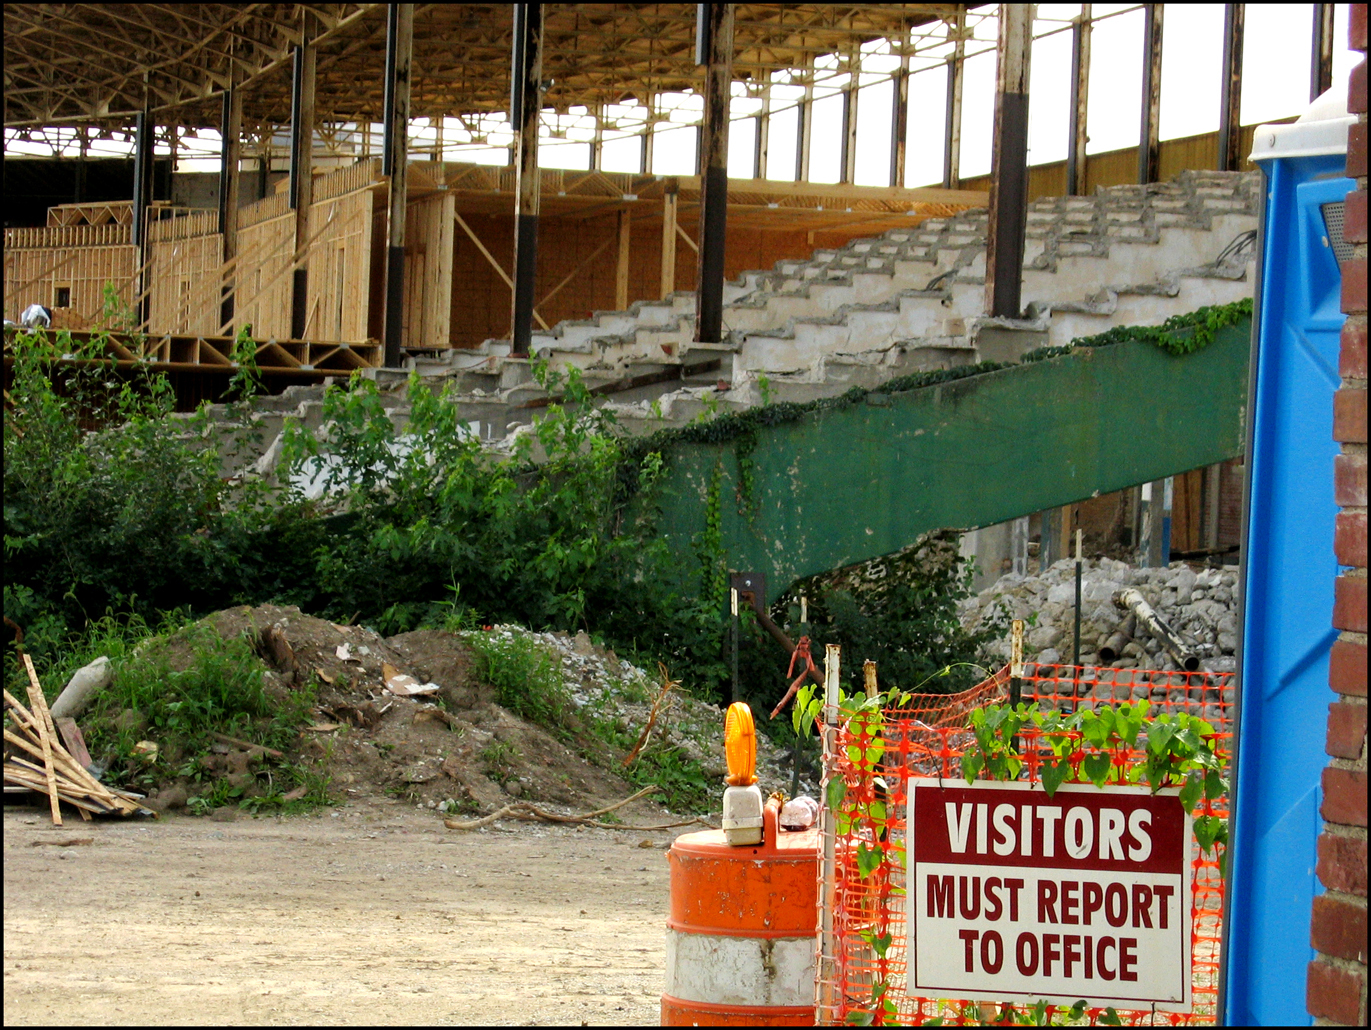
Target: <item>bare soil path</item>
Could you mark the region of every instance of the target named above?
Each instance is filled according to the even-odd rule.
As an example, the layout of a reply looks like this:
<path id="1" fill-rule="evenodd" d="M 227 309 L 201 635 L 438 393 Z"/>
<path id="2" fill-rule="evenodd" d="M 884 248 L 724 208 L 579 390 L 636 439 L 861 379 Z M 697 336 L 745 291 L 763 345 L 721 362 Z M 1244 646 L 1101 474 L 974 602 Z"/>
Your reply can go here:
<path id="1" fill-rule="evenodd" d="M 73 817 L 60 829 L 30 808 L 7 808 L 4 814 L 4 1024 L 650 1024 L 658 1021 L 668 887 L 665 847 L 679 832 L 631 832 L 525 824 L 472 833 L 447 830 L 435 815 L 400 803 L 351 804 L 316 816 L 218 821 L 202 818 L 83 823 Z M 38 846 L 72 838 L 94 838 L 88 846 Z"/>

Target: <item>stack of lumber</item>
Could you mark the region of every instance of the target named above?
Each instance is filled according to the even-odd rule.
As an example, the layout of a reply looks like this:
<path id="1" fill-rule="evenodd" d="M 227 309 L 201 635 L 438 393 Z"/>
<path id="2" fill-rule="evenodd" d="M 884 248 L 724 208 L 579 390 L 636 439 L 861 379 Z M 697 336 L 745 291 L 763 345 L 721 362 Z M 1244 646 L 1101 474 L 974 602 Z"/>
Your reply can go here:
<path id="1" fill-rule="evenodd" d="M 83 819 L 89 820 L 92 813 L 129 815 L 142 809 L 133 796 L 107 787 L 88 771 L 63 745 L 58 735 L 30 657 L 26 654 L 22 656 L 30 681 L 28 692 L 30 706 L 26 708 L 6 690 L 4 694 L 5 714 L 11 718 L 5 728 L 4 788 L 19 789 L 48 794 L 53 824 L 62 825 L 59 801 L 64 801 L 76 808 Z"/>

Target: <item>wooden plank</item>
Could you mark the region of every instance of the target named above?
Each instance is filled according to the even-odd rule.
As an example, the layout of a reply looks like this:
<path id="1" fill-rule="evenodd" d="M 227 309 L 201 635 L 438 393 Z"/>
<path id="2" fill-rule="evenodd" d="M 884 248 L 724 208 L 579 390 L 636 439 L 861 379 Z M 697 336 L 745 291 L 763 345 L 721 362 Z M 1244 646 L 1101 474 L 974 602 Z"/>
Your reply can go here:
<path id="1" fill-rule="evenodd" d="M 88 769 L 92 761 L 79 726 L 73 718 L 61 718 L 55 720 L 56 726 L 69 754 L 81 765 Z"/>
<path id="2" fill-rule="evenodd" d="M 618 249 L 616 273 L 615 309 L 621 311 L 628 308 L 630 261 L 631 227 L 631 209 L 623 209 L 618 214 Z"/>
<path id="3" fill-rule="evenodd" d="M 538 303 L 541 305 L 545 304 L 599 256 L 615 240 L 611 238 L 604 241 L 600 246 L 581 262 L 545 295 Z"/>
<path id="4" fill-rule="evenodd" d="M 667 299 L 675 289 L 676 277 L 676 242 L 678 192 L 672 191 L 665 194 L 663 201 L 662 243 L 661 248 L 660 299 Z"/>
<path id="5" fill-rule="evenodd" d="M 60 808 L 53 762 L 52 741 L 48 731 L 49 718 L 45 699 L 30 656 L 25 652 L 23 660 L 29 680 L 28 692 L 34 715 L 42 750 L 46 785 L 49 796 L 52 822 L 59 826 L 63 824 Z"/>

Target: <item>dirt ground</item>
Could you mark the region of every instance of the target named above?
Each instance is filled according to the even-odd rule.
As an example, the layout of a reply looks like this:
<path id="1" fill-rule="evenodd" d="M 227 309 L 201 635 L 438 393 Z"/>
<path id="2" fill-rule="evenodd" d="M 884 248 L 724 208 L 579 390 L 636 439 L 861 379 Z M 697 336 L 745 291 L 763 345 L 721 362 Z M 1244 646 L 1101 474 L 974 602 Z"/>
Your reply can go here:
<path id="1" fill-rule="evenodd" d="M 74 818 L 58 829 L 37 809 L 7 806 L 4 815 L 4 1024 L 641 1024 L 658 1022 L 669 878 L 664 848 L 683 830 L 635 832 L 516 823 L 475 832 L 448 831 L 434 813 L 385 799 L 351 803 L 310 816 L 223 821 L 178 816 L 84 823 Z M 62 848 L 50 844 L 84 837 L 92 843 Z"/>

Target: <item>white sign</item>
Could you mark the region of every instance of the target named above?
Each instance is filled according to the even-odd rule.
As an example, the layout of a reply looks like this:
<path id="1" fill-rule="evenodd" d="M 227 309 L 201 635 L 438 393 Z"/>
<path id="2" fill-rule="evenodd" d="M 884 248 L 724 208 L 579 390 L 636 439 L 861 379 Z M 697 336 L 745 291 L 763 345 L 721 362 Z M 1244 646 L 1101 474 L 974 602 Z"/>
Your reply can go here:
<path id="1" fill-rule="evenodd" d="M 1191 1011 L 1191 823 L 1173 787 L 1154 794 L 1146 787 L 1063 784 L 1050 799 L 1044 789 L 1021 782 L 956 782 L 915 777 L 909 781 L 908 906 L 910 948 L 908 990 L 911 996 L 1003 1001 L 1046 1001 L 1070 1005 L 1083 998 L 1090 1006 Z"/>

